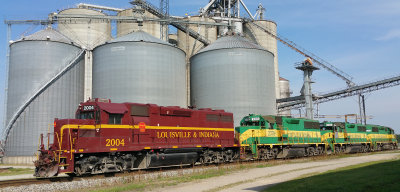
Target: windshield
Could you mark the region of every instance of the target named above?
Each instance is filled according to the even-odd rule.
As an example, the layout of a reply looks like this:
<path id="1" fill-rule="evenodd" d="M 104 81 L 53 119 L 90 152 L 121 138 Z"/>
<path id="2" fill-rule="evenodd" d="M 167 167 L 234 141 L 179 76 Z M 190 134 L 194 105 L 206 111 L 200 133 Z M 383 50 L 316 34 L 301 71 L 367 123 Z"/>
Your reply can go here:
<path id="1" fill-rule="evenodd" d="M 77 119 L 94 119 L 94 112 L 92 111 L 88 112 L 81 112 L 77 114 Z"/>

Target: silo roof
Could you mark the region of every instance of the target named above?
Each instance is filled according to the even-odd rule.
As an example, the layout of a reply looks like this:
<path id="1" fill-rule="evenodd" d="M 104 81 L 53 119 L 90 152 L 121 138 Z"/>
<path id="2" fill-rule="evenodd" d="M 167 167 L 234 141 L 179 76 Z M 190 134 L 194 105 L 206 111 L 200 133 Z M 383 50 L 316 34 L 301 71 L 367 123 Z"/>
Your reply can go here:
<path id="1" fill-rule="evenodd" d="M 60 42 L 69 44 L 73 44 L 73 41 L 59 32 L 54 29 L 50 28 L 46 28 L 46 29 L 39 31 L 33 34 L 22 38 L 14 42 L 25 41 L 49 41 Z"/>
<path id="2" fill-rule="evenodd" d="M 108 43 L 123 42 L 146 42 L 162 44 L 171 46 L 175 46 L 171 44 L 153 36 L 143 31 L 137 31 L 128 34 L 124 36 L 119 37 L 110 41 L 108 41 Z"/>
<path id="3" fill-rule="evenodd" d="M 258 45 L 243 37 L 236 35 L 231 35 L 227 36 L 224 36 L 219 38 L 214 42 L 198 52 L 197 54 L 208 51 L 222 49 L 239 48 L 254 49 L 265 50 L 264 48 L 259 45 Z"/>

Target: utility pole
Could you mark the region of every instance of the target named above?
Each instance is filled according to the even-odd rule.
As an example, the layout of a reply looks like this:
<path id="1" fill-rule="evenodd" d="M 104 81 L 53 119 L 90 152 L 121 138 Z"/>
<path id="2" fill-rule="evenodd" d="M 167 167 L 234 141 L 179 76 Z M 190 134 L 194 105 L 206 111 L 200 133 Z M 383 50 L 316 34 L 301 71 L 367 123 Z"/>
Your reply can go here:
<path id="1" fill-rule="evenodd" d="M 366 119 L 365 104 L 365 98 L 363 94 L 359 94 L 359 98 L 358 99 L 359 103 L 360 117 L 360 123 L 366 125 Z"/>

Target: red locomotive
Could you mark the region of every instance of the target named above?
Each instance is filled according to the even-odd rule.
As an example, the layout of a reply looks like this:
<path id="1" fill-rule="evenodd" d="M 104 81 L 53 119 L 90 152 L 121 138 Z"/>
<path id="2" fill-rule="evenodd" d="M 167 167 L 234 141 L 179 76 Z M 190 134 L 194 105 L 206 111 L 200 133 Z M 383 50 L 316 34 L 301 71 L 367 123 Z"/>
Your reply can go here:
<path id="1" fill-rule="evenodd" d="M 201 109 L 197 110 L 174 107 L 164 107 L 151 104 L 125 103 L 111 103 L 110 100 L 94 99 L 80 104 L 76 114 L 76 119 L 55 119 L 54 124 L 54 135 L 53 144 L 48 145 L 47 150 L 43 142 L 42 135 L 39 158 L 35 163 L 36 168 L 35 177 L 50 177 L 62 173 L 81 175 L 111 172 L 163 166 L 202 163 L 216 163 L 233 161 L 239 157 L 239 151 L 238 142 L 234 138 L 233 114 L 222 110 Z"/>

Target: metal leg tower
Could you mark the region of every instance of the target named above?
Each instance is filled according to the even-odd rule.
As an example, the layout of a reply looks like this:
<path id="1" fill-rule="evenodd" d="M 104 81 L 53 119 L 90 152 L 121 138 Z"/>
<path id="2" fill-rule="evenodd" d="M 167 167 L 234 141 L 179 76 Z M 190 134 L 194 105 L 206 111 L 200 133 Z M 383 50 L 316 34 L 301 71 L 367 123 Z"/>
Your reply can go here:
<path id="1" fill-rule="evenodd" d="M 164 13 L 165 18 L 163 19 L 168 19 L 169 17 L 169 0 L 160 0 L 160 10 L 163 15 Z M 168 31 L 169 33 L 168 23 L 166 22 L 161 22 L 160 33 L 160 39 L 167 41 L 168 41 Z"/>
<path id="2" fill-rule="evenodd" d="M 303 92 L 305 101 L 307 103 L 305 104 L 306 110 L 306 118 L 311 119 L 313 119 L 313 100 L 312 96 L 311 85 L 312 81 L 311 80 L 312 72 L 315 70 L 319 70 L 319 68 L 312 65 L 312 63 L 311 59 L 307 58 L 304 62 L 300 63 L 300 65 L 296 66 L 296 69 L 300 70 L 304 72 L 303 78 L 304 78 Z"/>

